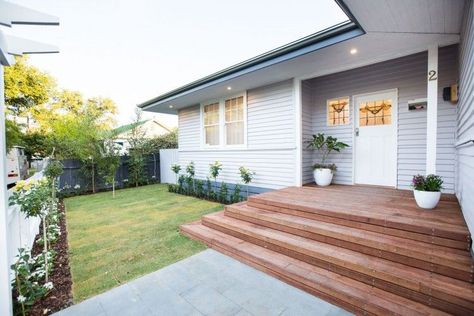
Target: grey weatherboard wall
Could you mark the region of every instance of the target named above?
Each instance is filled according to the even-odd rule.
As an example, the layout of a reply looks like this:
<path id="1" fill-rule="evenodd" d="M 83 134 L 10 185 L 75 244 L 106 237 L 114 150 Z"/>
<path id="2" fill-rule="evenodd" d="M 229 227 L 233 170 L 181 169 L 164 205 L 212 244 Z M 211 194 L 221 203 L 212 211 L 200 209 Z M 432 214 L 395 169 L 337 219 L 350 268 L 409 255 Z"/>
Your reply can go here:
<path id="1" fill-rule="evenodd" d="M 457 141 L 462 142 L 474 139 L 474 6 L 472 1 L 467 1 L 464 16 L 461 36 L 460 53 L 460 70 L 459 89 L 460 97 L 457 109 Z M 457 166 L 456 170 L 457 178 L 457 182 L 456 193 L 462 208 L 465 219 L 472 235 L 474 232 L 474 144 L 470 143 L 457 148 Z"/>
<path id="2" fill-rule="evenodd" d="M 408 189 L 413 175 L 419 173 L 425 174 L 426 144 L 426 110 L 408 111 L 407 101 L 413 99 L 426 98 L 427 92 L 426 74 L 427 64 L 427 51 L 412 55 L 330 75 L 307 80 L 303 84 L 302 100 L 303 106 L 303 141 L 308 140 L 313 133 L 322 132 L 337 137 L 351 146 L 339 154 L 333 154 L 329 160 L 337 164 L 338 168 L 334 181 L 341 184 L 352 184 L 352 163 L 353 117 L 352 96 L 354 95 L 398 88 L 398 157 L 397 186 L 402 189 Z M 437 164 L 437 173 L 441 175 L 445 182 L 445 192 L 453 193 L 455 185 L 455 157 L 456 105 L 442 100 L 442 88 L 457 82 L 458 78 L 458 49 L 457 45 L 439 48 L 439 73 Z M 326 100 L 346 96 L 351 97 L 350 124 L 342 126 L 327 126 Z M 317 155 L 304 149 L 303 156 L 303 183 L 312 182 L 312 172 L 311 165 L 317 161 Z"/>
<path id="3" fill-rule="evenodd" d="M 257 172 L 251 186 L 267 189 L 276 189 L 295 185 L 296 153 L 296 145 L 295 124 L 296 124 L 293 81 L 287 80 L 247 91 L 247 147 L 240 149 L 201 149 L 200 106 L 196 105 L 179 111 L 178 121 L 179 125 L 179 164 L 184 167 L 191 161 L 195 161 L 196 169 L 196 178 L 205 179 L 209 173 L 209 165 L 218 159 L 224 166 L 217 181 L 224 181 L 228 183 L 240 183 L 239 166 L 245 166 Z"/>

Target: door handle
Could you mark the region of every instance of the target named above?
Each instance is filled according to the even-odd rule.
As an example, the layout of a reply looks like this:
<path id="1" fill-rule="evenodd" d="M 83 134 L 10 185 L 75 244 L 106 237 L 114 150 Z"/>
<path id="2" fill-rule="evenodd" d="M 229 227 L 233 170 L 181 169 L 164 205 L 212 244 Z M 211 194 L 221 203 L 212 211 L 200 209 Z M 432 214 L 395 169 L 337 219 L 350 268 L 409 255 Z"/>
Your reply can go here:
<path id="1" fill-rule="evenodd" d="M 359 136 L 359 128 L 355 128 L 355 136 Z"/>

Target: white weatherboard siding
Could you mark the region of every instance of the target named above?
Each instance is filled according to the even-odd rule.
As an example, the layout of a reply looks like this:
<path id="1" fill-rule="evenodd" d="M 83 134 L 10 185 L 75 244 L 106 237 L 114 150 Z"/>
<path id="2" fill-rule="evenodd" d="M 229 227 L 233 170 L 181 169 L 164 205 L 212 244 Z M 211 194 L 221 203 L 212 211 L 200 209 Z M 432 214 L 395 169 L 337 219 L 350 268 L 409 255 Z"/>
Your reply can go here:
<path id="1" fill-rule="evenodd" d="M 397 187 L 403 189 L 408 189 L 413 175 L 419 173 L 424 174 L 426 166 L 426 110 L 408 111 L 407 100 L 427 97 L 426 79 L 427 61 L 427 53 L 425 52 L 335 74 L 325 76 L 312 79 L 305 82 L 305 88 L 309 85 L 312 89 L 311 105 L 313 133 L 323 132 L 336 137 L 351 146 L 341 153 L 332 155 L 328 160 L 337 164 L 338 168 L 333 182 L 343 184 L 352 184 L 352 175 L 353 111 L 352 96 L 367 93 L 391 89 L 398 89 L 398 156 Z M 445 182 L 445 192 L 454 192 L 455 179 L 454 174 L 455 144 L 456 106 L 442 99 L 442 88 L 457 82 L 457 45 L 439 49 L 438 129 L 437 150 L 437 173 L 442 176 Z M 331 98 L 350 96 L 351 108 L 350 114 L 351 124 L 342 126 L 327 126 L 326 100 Z M 303 164 L 303 174 L 308 175 L 312 164 L 305 160 Z M 314 153 L 312 162 L 317 162 L 317 157 Z M 305 182 L 311 182 L 310 178 L 306 175 Z M 303 104 L 303 109 L 307 108 L 308 104 Z"/>
<path id="2" fill-rule="evenodd" d="M 459 85 L 460 97 L 457 109 L 457 141 L 460 143 L 470 139 L 474 139 L 474 6 L 472 1 L 468 1 L 466 5 L 465 14 L 463 22 L 463 30 L 461 35 L 460 56 L 460 76 Z M 456 192 L 462 208 L 465 219 L 472 235 L 474 232 L 474 146 L 471 144 L 457 148 L 457 181 Z"/>
<path id="3" fill-rule="evenodd" d="M 237 169 L 243 165 L 256 172 L 255 178 L 252 185 L 257 187 L 275 189 L 295 185 L 295 157 L 296 153 L 295 138 L 295 131 L 293 81 L 289 80 L 258 88 L 247 91 L 247 149 L 200 149 L 201 140 L 200 121 L 200 105 L 193 106 L 179 111 L 179 162 L 183 167 L 191 161 L 196 163 L 196 178 L 205 179 L 208 175 L 210 164 L 217 160 L 222 163 L 223 169 L 218 180 L 230 183 L 237 183 L 241 180 Z"/>

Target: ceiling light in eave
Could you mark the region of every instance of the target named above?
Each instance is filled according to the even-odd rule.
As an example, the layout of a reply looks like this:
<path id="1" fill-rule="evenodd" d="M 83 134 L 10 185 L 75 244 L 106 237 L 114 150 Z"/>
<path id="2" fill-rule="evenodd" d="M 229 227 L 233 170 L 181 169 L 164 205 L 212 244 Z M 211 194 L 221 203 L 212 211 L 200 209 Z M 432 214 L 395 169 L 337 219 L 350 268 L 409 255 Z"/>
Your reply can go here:
<path id="1" fill-rule="evenodd" d="M 175 107 L 173 105 L 169 105 L 169 108 L 172 109 Z"/>
<path id="2" fill-rule="evenodd" d="M 233 87 L 229 86 L 228 85 L 227 90 L 232 90 L 232 88 Z"/>
<path id="3" fill-rule="evenodd" d="M 350 51 L 350 54 L 354 55 L 357 54 L 358 50 L 356 48 L 352 48 Z"/>

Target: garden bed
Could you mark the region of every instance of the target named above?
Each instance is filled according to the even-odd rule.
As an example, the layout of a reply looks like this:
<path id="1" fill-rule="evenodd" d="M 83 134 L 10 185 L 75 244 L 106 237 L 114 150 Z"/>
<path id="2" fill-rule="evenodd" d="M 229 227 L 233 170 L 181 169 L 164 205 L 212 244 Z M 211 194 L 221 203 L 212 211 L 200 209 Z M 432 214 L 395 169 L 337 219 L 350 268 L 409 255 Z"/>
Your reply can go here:
<path id="1" fill-rule="evenodd" d="M 50 275 L 50 280 L 54 286 L 44 298 L 36 302 L 28 312 L 30 316 L 48 315 L 72 305 L 72 279 L 70 271 L 68 249 L 68 242 L 66 224 L 66 217 L 64 205 L 62 201 L 59 202 L 59 211 L 61 215 L 59 223 L 61 234 L 53 246 L 53 250 L 57 253 L 54 259 L 52 271 Z M 43 250 L 43 245 L 41 242 L 37 242 L 42 234 L 42 228 L 36 239 L 32 252 L 33 256 L 40 254 Z"/>

